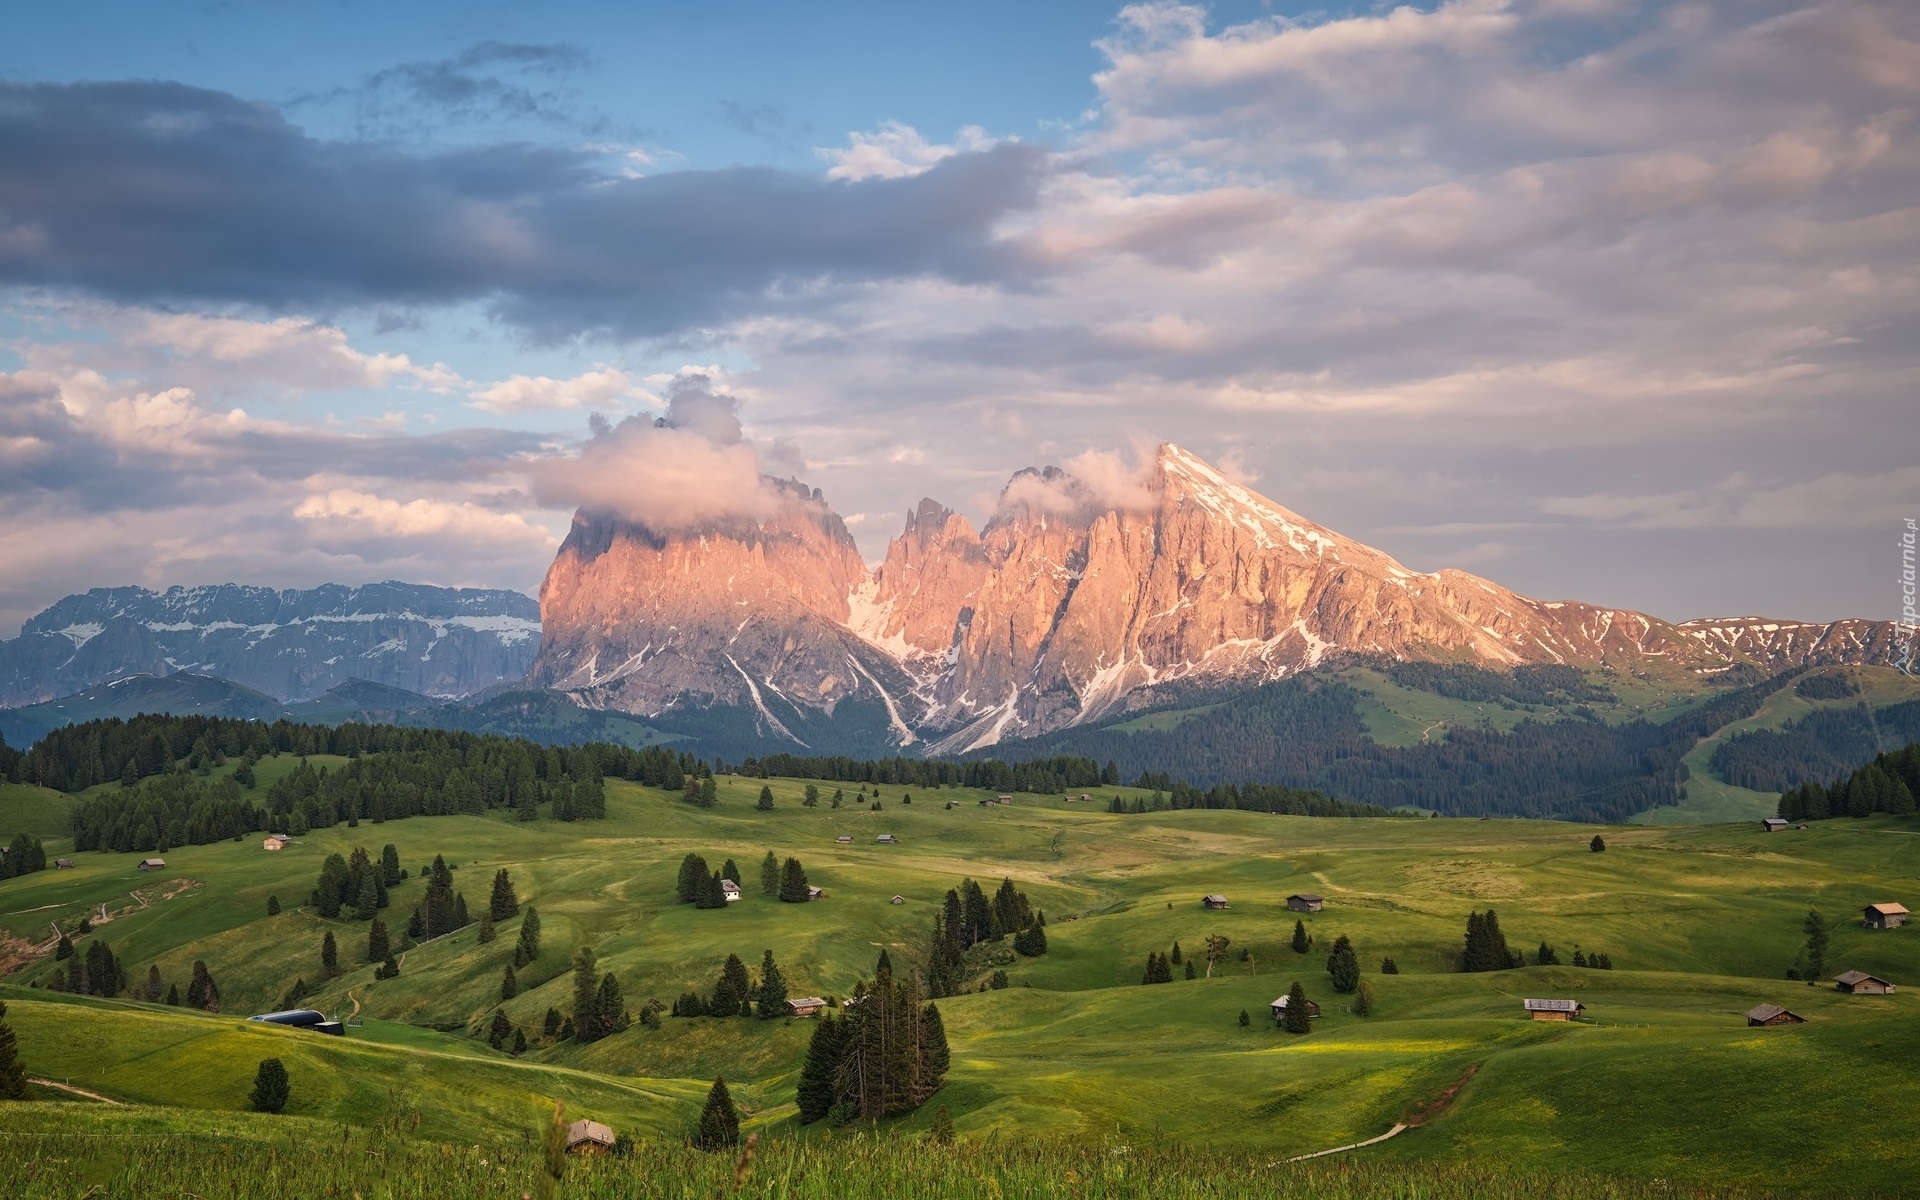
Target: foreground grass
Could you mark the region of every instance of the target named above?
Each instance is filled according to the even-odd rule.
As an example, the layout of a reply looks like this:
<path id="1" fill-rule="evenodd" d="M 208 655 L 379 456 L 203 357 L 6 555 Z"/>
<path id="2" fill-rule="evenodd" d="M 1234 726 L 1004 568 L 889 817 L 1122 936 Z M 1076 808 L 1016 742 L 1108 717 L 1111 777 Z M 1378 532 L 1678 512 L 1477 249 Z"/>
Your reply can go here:
<path id="1" fill-rule="evenodd" d="M 671 1200 L 721 1197 L 840 1200 L 853 1195 L 909 1200 L 991 1197 L 1104 1198 L 1330 1200 L 1649 1200 L 1680 1195 L 1710 1199 L 1756 1194 L 1532 1171 L 1506 1171 L 1457 1165 L 1337 1161 L 1285 1164 L 1260 1156 L 1118 1142 L 977 1140 L 950 1147 L 856 1131 L 827 1140 L 768 1139 L 742 1155 L 698 1153 L 673 1140 L 641 1141 L 630 1157 L 569 1161 L 554 1194 L 566 1200 L 598 1200 L 642 1196 Z M 390 1128 L 354 1129 L 292 1118 L 224 1118 L 60 1104 L 31 1104 L 12 1109 L 0 1143 L 0 1176 L 20 1200 L 86 1200 L 106 1196 L 193 1196 L 202 1200 L 274 1200 L 349 1195 L 386 1200 L 512 1200 L 539 1192 L 544 1166 L 530 1130 L 517 1140 L 435 1144 L 411 1139 Z"/>

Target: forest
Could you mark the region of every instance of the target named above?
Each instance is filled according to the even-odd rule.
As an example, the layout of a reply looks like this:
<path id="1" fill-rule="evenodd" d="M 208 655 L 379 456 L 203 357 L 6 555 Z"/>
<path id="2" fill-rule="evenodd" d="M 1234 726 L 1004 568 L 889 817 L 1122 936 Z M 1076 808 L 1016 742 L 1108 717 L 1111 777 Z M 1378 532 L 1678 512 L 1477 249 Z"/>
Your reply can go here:
<path id="1" fill-rule="evenodd" d="M 1822 820 L 1843 816 L 1864 817 L 1880 813 L 1908 816 L 1920 808 L 1920 743 L 1911 742 L 1897 752 L 1881 755 L 1827 785 L 1811 781 L 1782 793 L 1777 814 L 1790 821 Z"/>
<path id="2" fill-rule="evenodd" d="M 1818 709 L 1775 730 L 1754 730 L 1731 735 L 1717 746 L 1710 761 L 1715 772 L 1728 783 L 1759 791 L 1786 791 L 1813 780 L 1834 779 L 1875 755 L 1884 745 L 1899 745 L 1920 739 L 1920 701 L 1911 701 L 1874 710 L 1863 703 L 1844 708 Z M 1843 676 L 1815 676 L 1800 682 L 1819 685 L 1812 694 L 1804 686 L 1795 690 L 1816 699 L 1842 698 L 1849 693 L 1834 690 L 1834 679 L 1845 685 Z"/>

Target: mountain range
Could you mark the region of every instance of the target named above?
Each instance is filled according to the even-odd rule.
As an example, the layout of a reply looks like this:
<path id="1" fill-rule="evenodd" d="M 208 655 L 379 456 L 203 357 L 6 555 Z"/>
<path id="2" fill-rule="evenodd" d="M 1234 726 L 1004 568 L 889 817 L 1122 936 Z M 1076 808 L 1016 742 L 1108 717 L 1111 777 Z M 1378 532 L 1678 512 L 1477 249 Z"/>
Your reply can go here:
<path id="1" fill-rule="evenodd" d="M 820 492 L 791 481 L 776 484 L 773 513 L 671 534 L 603 513 L 579 512 L 540 590 L 543 636 L 528 682 L 563 692 L 580 704 L 677 726 L 699 720 L 797 750 L 889 745 L 932 754 L 962 754 L 1229 690 L 1243 690 L 1354 660 L 1429 661 L 1502 669 L 1546 665 L 1637 675 L 1696 685 L 1807 666 L 1888 662 L 1895 630 L 1889 621 L 1812 623 L 1749 617 L 1670 622 L 1641 613 L 1569 601 L 1538 601 L 1458 569 L 1421 573 L 1254 493 L 1179 446 L 1162 446 L 1140 479 L 1090 481 L 1054 467 L 1015 473 L 983 529 L 930 498 L 921 502 L 871 571 Z"/>
<path id="2" fill-rule="evenodd" d="M 389 581 L 355 588 L 332 584 L 310 589 L 279 590 L 230 584 L 153 591 L 138 587 L 102 588 L 64 598 L 25 622 L 18 638 L 0 642 L 0 709 L 50 702 L 136 675 L 163 676 L 179 672 L 217 676 L 280 701 L 309 701 L 355 679 L 439 698 L 463 697 L 525 676 L 540 643 L 540 612 L 533 599 L 514 591 L 446 588 Z"/>

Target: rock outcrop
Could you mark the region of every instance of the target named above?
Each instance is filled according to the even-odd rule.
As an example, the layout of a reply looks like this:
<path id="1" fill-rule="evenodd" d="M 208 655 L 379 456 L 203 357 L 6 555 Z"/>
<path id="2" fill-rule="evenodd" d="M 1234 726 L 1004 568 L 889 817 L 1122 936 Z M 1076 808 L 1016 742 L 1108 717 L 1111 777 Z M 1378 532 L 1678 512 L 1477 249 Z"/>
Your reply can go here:
<path id="1" fill-rule="evenodd" d="M 1884 661 L 1893 631 L 1886 623 L 1797 624 L 1748 618 L 1671 624 L 1636 612 L 1529 598 L 1462 571 L 1413 572 L 1385 554 L 1309 521 L 1227 478 L 1191 453 L 1165 445 L 1144 478 L 1111 496 L 1054 467 L 1015 474 L 983 530 L 930 499 L 916 507 L 875 571 L 866 571 L 844 527 L 817 492 L 787 483 L 775 516 L 675 538 L 594 514 L 580 514 L 541 591 L 546 640 L 533 680 L 594 704 L 652 716 L 677 706 L 751 708 L 764 731 L 805 744 L 794 725 L 862 697 L 885 713 L 892 740 L 955 753 L 1151 705 L 1182 689 L 1262 683 L 1354 654 L 1512 666 L 1543 663 L 1711 674 L 1744 662 L 1768 671 L 1803 663 Z"/>

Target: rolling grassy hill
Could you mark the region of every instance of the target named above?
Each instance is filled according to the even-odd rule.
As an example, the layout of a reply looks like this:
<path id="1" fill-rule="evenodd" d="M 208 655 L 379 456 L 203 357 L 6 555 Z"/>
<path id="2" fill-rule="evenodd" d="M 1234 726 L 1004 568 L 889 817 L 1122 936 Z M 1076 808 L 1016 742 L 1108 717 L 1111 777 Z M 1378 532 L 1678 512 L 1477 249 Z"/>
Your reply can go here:
<path id="1" fill-rule="evenodd" d="M 941 895 L 968 875 L 990 886 L 1010 876 L 1048 916 L 1049 954 L 1005 964 L 1012 986 L 941 1001 L 955 1062 L 941 1097 L 962 1134 L 1164 1139 L 1283 1157 L 1374 1136 L 1475 1071 L 1444 1114 L 1359 1155 L 1373 1161 L 1487 1162 L 1487 1155 L 1625 1176 L 1819 1191 L 1835 1184 L 1895 1191 L 1920 1171 L 1920 1154 L 1906 1137 L 1857 1137 L 1858 1112 L 1907 1112 L 1920 1102 L 1920 1080 L 1889 1065 L 1920 1058 L 1913 996 L 1855 997 L 1784 981 L 1809 905 L 1837 919 L 1831 961 L 1908 982 L 1920 976 L 1920 929 L 1868 934 L 1854 923 L 1861 904 L 1920 896 L 1920 826 L 1912 819 L 1839 820 L 1772 836 L 1751 825 L 1605 828 L 1606 853 L 1587 850 L 1596 827 L 1525 821 L 1294 818 L 1222 810 L 1109 815 L 1104 787 L 1091 804 L 1023 795 L 1013 807 L 978 807 L 974 791 L 884 788 L 880 808 L 802 804 L 803 781 L 773 780 L 774 811 L 754 810 L 762 780 L 721 779 L 719 805 L 703 811 L 662 792 L 610 780 L 607 821 L 572 824 L 491 816 L 425 818 L 316 832 L 273 854 L 255 839 L 173 849 L 159 877 L 135 872 L 136 855 L 80 854 L 77 868 L 0 883 L 0 932 L 35 940 L 105 903 L 114 918 L 96 928 L 139 980 L 152 963 L 183 989 L 193 960 L 207 962 L 233 1014 L 272 1007 L 297 975 L 319 983 L 321 934 L 334 930 L 347 973 L 322 985 L 315 1006 L 367 1019 L 343 1042 L 123 1001 L 84 1001 L 33 990 L 54 965 L 43 958 L 10 975 L 4 995 L 30 1067 L 126 1100 L 203 1110 L 242 1109 L 253 1063 L 272 1049 L 290 1060 L 297 1115 L 366 1124 L 418 1109 L 423 1136 L 456 1137 L 453 1129 L 530 1130 L 548 1096 L 638 1135 L 684 1128 L 711 1078 L 724 1072 L 760 1127 L 782 1137 L 845 1137 L 793 1122 L 793 1083 L 812 1025 L 803 1022 L 664 1018 L 585 1047 L 538 1038 L 547 1008 L 570 1009 L 570 953 L 589 944 L 620 980 L 630 1006 L 707 989 L 729 951 L 754 965 L 772 948 L 794 993 L 846 995 L 881 951 L 916 961 Z M 361 923 L 323 920 L 302 905 L 325 853 L 390 842 L 410 872 L 386 916 L 398 928 L 420 895 L 419 868 L 444 853 L 476 913 L 501 866 L 542 916 L 545 949 L 503 1011 L 537 1043 L 517 1061 L 467 1034 L 492 1016 L 518 920 L 484 946 L 472 927 L 406 953 L 399 979 L 373 981 Z M 1467 912 L 1493 905 L 1515 949 L 1606 950 L 1614 972 L 1547 966 L 1469 976 L 1452 970 Z M 716 912 L 673 903 L 675 868 L 688 851 L 743 868 L 747 899 Z M 1232 938 L 1215 978 L 1140 987 L 1145 956 L 1178 942 L 1192 955 L 1210 932 Z M 1380 1006 L 1368 1019 L 1345 1012 L 1324 971 L 1324 951 L 1340 933 L 1352 937 Z M 826 899 L 790 906 L 759 893 L 757 866 L 766 850 L 799 857 Z M 1305 1039 L 1274 1031 L 1265 1007 L 1296 978 L 1327 1011 Z M 1527 995 L 1578 996 L 1593 1020 L 1570 1026 L 1524 1022 L 1518 1000 Z M 1326 896 L 1327 910 L 1302 918 L 1317 946 L 1296 956 L 1285 896 L 1306 889 Z M 1740 1014 L 1767 1000 L 1807 1015 L 1804 1027 L 1749 1031 Z M 1198 896 L 1219 890 L 1232 901 L 1224 913 L 1201 910 Z M 1378 975 L 1381 956 L 1393 955 L 1403 974 Z M 925 1129 L 930 1108 L 899 1124 Z"/>

